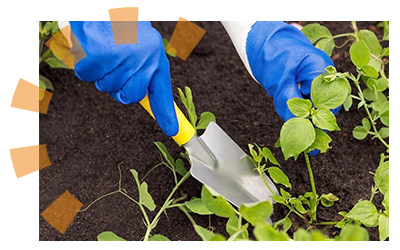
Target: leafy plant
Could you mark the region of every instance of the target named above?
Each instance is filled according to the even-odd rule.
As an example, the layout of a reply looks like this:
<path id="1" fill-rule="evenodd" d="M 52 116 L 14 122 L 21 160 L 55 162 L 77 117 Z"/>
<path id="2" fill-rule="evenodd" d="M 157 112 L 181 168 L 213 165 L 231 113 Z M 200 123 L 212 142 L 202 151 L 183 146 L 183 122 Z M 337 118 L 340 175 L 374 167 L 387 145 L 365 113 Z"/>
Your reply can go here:
<path id="1" fill-rule="evenodd" d="M 378 138 L 389 151 L 389 145 L 385 140 L 389 135 L 389 103 L 388 96 L 385 95 L 385 91 L 389 88 L 389 81 L 386 77 L 385 72 L 385 67 L 388 63 L 389 47 L 383 48 L 380 42 L 389 41 L 389 21 L 384 21 L 378 26 L 383 27 L 383 36 L 380 41 L 373 32 L 365 29 L 359 30 L 356 22 L 352 22 L 353 33 L 349 33 L 332 36 L 327 28 L 316 23 L 305 26 L 302 31 L 316 47 L 320 48 L 331 56 L 334 47 L 339 48 L 344 46 L 335 46 L 334 39 L 341 37 L 346 37 L 350 38 L 344 43 L 353 42 L 349 50 L 350 58 L 355 67 L 357 72 L 357 77 L 345 72 L 346 77 L 352 81 L 357 90 L 357 96 L 353 95 L 348 96 L 344 104 L 344 108 L 347 112 L 352 105 L 354 99 L 358 101 L 357 109 L 364 107 L 367 117 L 362 119 L 362 126 L 356 126 L 353 131 L 353 136 L 360 141 L 370 135 L 374 136 L 371 138 Z M 376 125 L 379 121 L 383 126 L 378 130 Z M 327 43 L 323 41 L 329 41 L 330 46 L 320 46 Z M 366 88 L 361 89 L 361 79 Z"/>
<path id="2" fill-rule="evenodd" d="M 187 86 L 184 87 L 185 92 L 181 91 L 183 90 L 179 88 L 178 89 L 179 96 L 186 110 L 188 119 L 193 126 L 196 130 L 202 129 L 206 129 L 208 125 L 211 121 L 215 122 L 215 117 L 213 113 L 207 111 L 202 113 L 201 112 L 200 118 L 199 120 L 196 111 L 195 106 L 193 102 L 193 98 L 191 89 Z"/>
<path id="3" fill-rule="evenodd" d="M 69 69 L 65 63 L 60 60 L 50 49 L 43 53 L 43 48 L 46 40 L 49 35 L 54 35 L 60 31 L 58 27 L 58 22 L 56 21 L 50 22 L 46 22 L 44 26 L 42 24 L 39 20 L 39 65 L 43 62 L 47 63 L 51 68 L 62 68 Z M 39 75 L 39 87 L 48 91 L 53 92 L 54 87 L 50 80 L 43 75 Z M 41 100 L 43 99 L 43 95 L 40 95 L 39 99 Z"/>

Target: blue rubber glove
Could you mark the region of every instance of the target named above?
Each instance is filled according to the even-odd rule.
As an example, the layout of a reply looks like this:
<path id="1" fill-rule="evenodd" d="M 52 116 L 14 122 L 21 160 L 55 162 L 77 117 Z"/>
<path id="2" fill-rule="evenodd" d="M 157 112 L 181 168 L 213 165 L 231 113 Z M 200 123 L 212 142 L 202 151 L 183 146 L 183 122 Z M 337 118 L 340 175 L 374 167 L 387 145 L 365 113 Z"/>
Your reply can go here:
<path id="1" fill-rule="evenodd" d="M 222 22 L 242 60 L 249 72 L 257 82 L 262 85 L 273 99 L 275 108 L 280 117 L 285 121 L 295 117 L 288 108 L 287 101 L 293 98 L 310 98 L 311 84 L 314 78 L 323 73 L 325 68 L 333 63 L 326 53 L 314 47 L 302 32 L 293 26 L 282 22 L 252 22 L 245 21 L 241 22 Z M 320 150 L 314 150 L 308 154 L 312 156 L 317 154 Z M 336 115 L 341 106 L 331 111 Z"/>
<path id="2" fill-rule="evenodd" d="M 115 45 L 111 24 L 111 22 L 74 22 L 70 22 L 71 29 L 85 52 L 87 56 L 80 61 L 75 66 L 75 73 L 78 78 L 84 81 L 95 82 L 97 88 L 101 91 L 107 92 L 118 102 L 124 104 L 136 103 L 140 101 L 148 94 L 152 111 L 159 125 L 165 134 L 169 136 L 173 136 L 177 134 L 179 129 L 173 102 L 173 96 L 171 86 L 169 63 L 164 48 L 161 35 L 152 27 L 150 22 L 139 21 L 138 25 L 137 44 L 133 44 Z"/>

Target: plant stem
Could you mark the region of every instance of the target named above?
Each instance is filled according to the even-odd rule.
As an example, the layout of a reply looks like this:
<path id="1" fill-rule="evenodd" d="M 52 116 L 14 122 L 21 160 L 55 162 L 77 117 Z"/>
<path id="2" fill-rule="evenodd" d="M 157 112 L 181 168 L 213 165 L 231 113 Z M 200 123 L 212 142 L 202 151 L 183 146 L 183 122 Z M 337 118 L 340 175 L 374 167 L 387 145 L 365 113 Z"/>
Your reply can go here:
<path id="1" fill-rule="evenodd" d="M 311 224 L 315 219 L 316 221 L 316 213 L 317 207 L 316 209 L 317 203 L 317 195 L 315 185 L 314 178 L 310 162 L 309 158 L 307 154 L 308 153 L 304 153 L 305 158 L 309 173 L 312 190 L 313 196 L 310 200 L 311 219 L 310 222 Z"/>
<path id="2" fill-rule="evenodd" d="M 190 171 L 188 171 L 175 186 L 167 198 L 163 205 L 159 211 L 153 219 L 150 225 L 149 223 L 144 237 L 144 241 L 147 241 L 150 235 L 151 231 L 155 224 L 156 222 L 157 224 L 158 219 L 163 212 L 165 210 L 172 206 L 170 206 L 170 201 L 172 197 L 178 188 L 190 175 Z"/>
<path id="3" fill-rule="evenodd" d="M 257 169 L 258 171 L 260 176 L 261 176 L 262 179 L 265 184 L 271 193 L 271 194 L 275 194 L 274 193 L 272 189 L 267 182 L 263 174 L 264 173 L 260 171 L 258 167 Z"/>
<path id="4" fill-rule="evenodd" d="M 371 124 L 374 131 L 374 134 L 382 143 L 384 145 L 389 149 L 389 146 L 380 135 L 376 128 L 375 123 L 369 110 L 367 106 L 361 89 L 359 84 L 359 80 L 361 75 L 359 72 L 359 74 L 357 77 L 357 82 L 354 82 L 356 87 L 358 91 L 358 94 L 360 98 L 361 102 L 363 102 L 363 105 L 365 110 L 367 114 Z"/>
<path id="5" fill-rule="evenodd" d="M 341 221 L 336 221 L 334 222 L 324 222 L 316 223 L 316 225 L 335 225 Z"/>
<path id="6" fill-rule="evenodd" d="M 120 190 L 116 190 L 118 191 L 114 191 L 106 194 L 98 198 L 88 205 L 85 209 L 79 210 L 79 212 L 83 212 L 85 211 L 95 203 L 101 199 L 113 194 L 120 192 Z"/>

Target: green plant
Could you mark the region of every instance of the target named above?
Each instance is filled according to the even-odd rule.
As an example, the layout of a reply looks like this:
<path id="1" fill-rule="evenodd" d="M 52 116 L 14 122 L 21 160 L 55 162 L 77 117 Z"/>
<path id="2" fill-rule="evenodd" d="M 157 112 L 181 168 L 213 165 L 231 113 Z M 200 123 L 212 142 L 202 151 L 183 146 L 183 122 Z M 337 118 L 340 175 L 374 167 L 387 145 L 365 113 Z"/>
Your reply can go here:
<path id="1" fill-rule="evenodd" d="M 50 22 L 46 22 L 44 26 L 42 24 L 39 20 L 39 65 L 43 62 L 47 63 L 50 67 L 55 68 L 62 68 L 69 69 L 65 63 L 60 60 L 50 49 L 43 53 L 43 49 L 44 47 L 45 41 L 49 35 L 54 35 L 60 31 L 58 27 L 58 22 L 56 21 Z M 54 87 L 50 80 L 42 75 L 39 75 L 39 87 L 51 92 L 53 93 Z M 44 99 L 41 95 L 40 100 Z"/>
<path id="2" fill-rule="evenodd" d="M 344 108 L 347 112 L 352 105 L 354 99 L 358 101 L 357 109 L 364 107 L 367 117 L 362 120 L 362 126 L 356 126 L 353 131 L 353 136 L 357 139 L 361 140 L 367 137 L 367 135 L 372 135 L 372 138 L 378 138 L 389 151 L 389 145 L 385 140 L 389 135 L 389 103 L 388 96 L 385 95 L 385 91 L 389 88 L 389 81 L 385 74 L 385 67 L 389 62 L 388 58 L 389 54 L 389 47 L 383 47 L 379 42 L 389 41 L 389 21 L 384 21 L 379 24 L 383 29 L 383 36 L 381 40 L 378 39 L 374 32 L 365 29 L 359 30 L 356 22 L 352 22 L 353 33 L 340 34 L 333 37 L 326 27 L 316 23 L 305 26 L 302 31 L 310 40 L 317 47 L 323 50 L 330 55 L 335 47 L 340 49 L 344 44 L 341 46 L 336 46 L 334 40 L 340 37 L 348 37 L 345 43 L 352 42 L 349 50 L 350 58 L 355 67 L 357 72 L 357 77 L 345 72 L 346 77 L 352 81 L 357 91 L 357 95 L 349 95 L 344 104 Z M 377 126 L 379 120 L 381 127 L 378 131 Z M 361 88 L 361 79 L 364 84 L 365 88 Z"/>
<path id="3" fill-rule="evenodd" d="M 191 89 L 187 86 L 184 87 L 185 92 L 183 92 L 182 89 L 178 88 L 178 91 L 180 99 L 185 107 L 188 119 L 193 126 L 196 130 L 196 131 L 200 129 L 205 129 L 211 121 L 215 122 L 215 117 L 213 113 L 207 111 L 202 113 L 201 114 L 199 119 L 196 112 L 195 106 L 193 102 L 193 98 Z"/>
<path id="4" fill-rule="evenodd" d="M 169 44 L 169 41 L 166 39 L 164 38 L 162 39 L 163 41 L 164 48 L 167 54 L 173 57 L 176 57 L 176 50 L 175 48 L 171 48 L 167 49 Z"/>

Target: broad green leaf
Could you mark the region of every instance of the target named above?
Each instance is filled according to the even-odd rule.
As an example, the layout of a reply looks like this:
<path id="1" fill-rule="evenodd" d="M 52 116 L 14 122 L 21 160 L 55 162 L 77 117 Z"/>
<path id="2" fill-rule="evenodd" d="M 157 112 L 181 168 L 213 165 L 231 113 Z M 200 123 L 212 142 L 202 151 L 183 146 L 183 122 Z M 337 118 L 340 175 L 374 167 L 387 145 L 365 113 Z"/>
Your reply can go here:
<path id="1" fill-rule="evenodd" d="M 378 222 L 378 218 L 379 214 L 374 204 L 373 204 L 369 201 L 365 200 L 357 203 L 350 211 L 347 215 L 347 217 L 352 219 L 357 220 L 364 224 L 365 226 L 372 227 L 376 226 Z"/>
<path id="2" fill-rule="evenodd" d="M 164 158 L 171 167 L 172 168 L 174 168 L 175 164 L 175 162 L 173 158 L 169 153 L 167 149 L 163 143 L 159 142 L 154 142 L 154 143 L 157 147 L 161 153 Z"/>
<path id="3" fill-rule="evenodd" d="M 280 231 L 277 231 L 272 225 L 264 223 L 256 226 L 253 231 L 253 233 L 255 237 L 258 241 L 289 241 L 290 239 L 288 235 L 284 232 Z"/>
<path id="4" fill-rule="evenodd" d="M 126 240 L 118 236 L 114 233 L 110 231 L 106 231 L 101 233 L 97 236 L 97 240 L 100 241 L 126 241 Z"/>
<path id="5" fill-rule="evenodd" d="M 296 208 L 296 210 L 302 214 L 305 214 L 307 211 L 303 206 L 302 200 L 301 202 L 299 199 L 295 198 L 291 198 L 290 200 L 289 198 L 289 202 Z"/>
<path id="6" fill-rule="evenodd" d="M 273 195 L 275 196 L 270 196 L 270 198 L 271 198 L 276 202 L 281 204 L 285 204 L 285 199 L 281 196 Z"/>
<path id="7" fill-rule="evenodd" d="M 361 65 L 361 70 L 366 76 L 375 78 L 378 77 L 378 74 L 377 70 L 373 67 L 369 65 L 363 65 L 362 67 Z"/>
<path id="8" fill-rule="evenodd" d="M 382 48 L 374 32 L 364 29 L 358 32 L 358 38 L 365 43 L 371 53 L 375 55 L 379 55 L 381 52 Z"/>
<path id="9" fill-rule="evenodd" d="M 47 31 L 47 32 L 51 32 L 53 36 L 54 35 L 59 31 L 58 25 L 58 21 L 54 21 L 52 22 L 48 22 L 44 25 L 43 29 Z"/>
<path id="10" fill-rule="evenodd" d="M 39 75 L 39 80 L 43 82 L 45 86 L 45 89 L 52 92 L 53 90 L 54 92 L 54 88 L 53 85 L 50 80 L 42 75 Z"/>
<path id="11" fill-rule="evenodd" d="M 309 24 L 303 27 L 302 32 L 310 41 L 313 44 L 322 38 L 331 38 L 332 36 L 331 32 L 325 26 L 321 26 L 321 25 L 317 23 L 312 23 L 314 24 Z"/>
<path id="12" fill-rule="evenodd" d="M 154 210 L 156 206 L 151 196 L 148 192 L 148 187 L 146 182 L 140 183 L 137 171 L 133 169 L 130 170 L 137 184 L 139 193 L 139 203 L 143 205 L 149 209 L 150 211 L 154 211 Z"/>
<path id="13" fill-rule="evenodd" d="M 359 226 L 352 225 L 348 225 L 343 228 L 342 229 L 340 235 L 336 237 L 335 238 L 336 241 L 368 241 L 369 239 L 368 231 L 364 228 Z"/>
<path id="14" fill-rule="evenodd" d="M 356 126 L 353 130 L 353 137 L 359 140 L 363 140 L 368 135 L 368 131 L 366 131 L 364 127 L 360 126 Z"/>
<path id="15" fill-rule="evenodd" d="M 387 126 L 389 126 L 389 101 L 387 101 L 383 103 L 380 108 L 379 113 L 380 119 L 383 124 Z"/>
<path id="16" fill-rule="evenodd" d="M 214 114 L 210 112 L 203 112 L 201 115 L 200 119 L 196 127 L 196 129 L 206 129 L 210 122 L 216 122 L 216 120 Z"/>
<path id="17" fill-rule="evenodd" d="M 151 196 L 148 192 L 148 187 L 146 182 L 142 182 L 139 189 L 140 200 L 139 198 L 139 203 L 143 205 L 149 209 L 151 211 L 155 211 L 153 210 L 157 207 L 156 206 Z"/>
<path id="18" fill-rule="evenodd" d="M 370 122 L 368 118 L 363 118 L 362 120 L 362 124 L 364 128 L 366 131 L 370 131 L 371 126 Z"/>
<path id="19" fill-rule="evenodd" d="M 329 38 L 323 38 L 318 41 L 315 45 L 316 48 L 320 49 L 325 52 L 328 56 L 331 56 L 335 45 L 334 43 L 334 39 L 331 37 Z"/>
<path id="20" fill-rule="evenodd" d="M 287 232 L 291 227 L 292 226 L 292 222 L 289 217 L 286 217 L 278 221 L 274 224 L 274 228 L 278 230 L 279 231 Z"/>
<path id="21" fill-rule="evenodd" d="M 203 241 L 224 241 L 225 239 L 222 235 L 218 234 L 214 234 L 214 233 L 198 225 L 194 225 L 194 228 L 197 234 L 201 237 Z"/>
<path id="22" fill-rule="evenodd" d="M 194 198 L 189 201 L 186 201 L 184 204 L 188 207 L 190 211 L 197 214 L 204 215 L 212 214 L 214 213 L 210 212 L 204 204 L 202 199 L 198 198 Z"/>
<path id="23" fill-rule="evenodd" d="M 379 219 L 379 232 L 380 240 L 382 241 L 386 240 L 389 236 L 389 218 L 386 214 L 382 213 L 384 214 L 380 214 Z"/>
<path id="24" fill-rule="evenodd" d="M 312 120 L 314 124 L 315 125 L 319 128 L 325 130 L 331 131 L 340 130 L 336 122 L 336 119 L 333 113 L 329 110 L 325 108 L 319 108 L 312 116 Z"/>
<path id="25" fill-rule="evenodd" d="M 366 88 L 368 89 L 364 89 L 363 92 L 364 98 L 369 101 L 377 101 L 381 106 L 384 102 L 388 101 L 386 96 L 382 93 L 380 92 L 376 92 L 376 96 L 375 93 L 373 90 Z"/>
<path id="26" fill-rule="evenodd" d="M 343 78 L 337 78 L 333 81 L 329 83 L 324 82 L 322 74 L 314 79 L 311 88 L 311 98 L 313 103 L 315 107 L 319 108 L 323 108 L 332 109 L 336 108 L 343 104 L 350 93 L 351 92 L 351 88 L 347 79 Z"/>
<path id="27" fill-rule="evenodd" d="M 216 194 L 210 187 L 206 187 L 206 185 L 203 185 L 201 195 L 201 197 L 204 203 L 208 210 L 220 217 L 230 218 L 231 217 L 235 215 L 235 210 L 223 197 Z M 212 190 L 211 192 L 209 191 Z"/>
<path id="28" fill-rule="evenodd" d="M 316 149 L 319 149 L 321 153 L 328 151 L 326 150 L 330 148 L 329 144 L 332 140 L 330 136 L 322 130 L 317 128 L 315 128 L 315 134 L 316 136 L 314 141 L 311 145 L 306 151 L 306 153 L 310 152 Z"/>
<path id="29" fill-rule="evenodd" d="M 49 66 L 53 68 L 57 68 L 70 69 L 64 62 L 59 59 L 55 57 L 49 57 L 45 59 L 44 62 L 46 62 Z"/>
<path id="30" fill-rule="evenodd" d="M 147 240 L 150 241 L 169 241 L 171 240 L 166 237 L 160 234 L 156 234 L 154 235 Z"/>
<path id="31" fill-rule="evenodd" d="M 306 99 L 298 98 L 293 98 L 289 100 L 288 99 L 287 104 L 289 109 L 295 116 L 300 117 L 307 117 L 309 116 L 312 105 L 310 100 Z"/>
<path id="32" fill-rule="evenodd" d="M 275 183 L 281 184 L 285 186 L 286 187 L 291 189 L 291 187 L 292 187 L 288 177 L 286 175 L 282 170 L 277 167 L 270 167 L 266 170 L 268 170 L 270 176 Z"/>
<path id="33" fill-rule="evenodd" d="M 385 194 L 389 189 L 389 161 L 384 162 L 382 157 L 379 165 L 374 176 L 374 180 L 375 184 L 379 189 L 382 194 Z"/>
<path id="34" fill-rule="evenodd" d="M 380 78 L 379 80 L 378 78 L 376 89 L 381 92 L 385 90 L 389 87 L 389 83 L 388 79 L 384 78 Z"/>
<path id="35" fill-rule="evenodd" d="M 370 51 L 366 45 L 363 41 L 358 41 L 351 46 L 349 51 L 351 60 L 355 66 L 356 65 L 359 69 L 360 68 L 364 65 L 368 64 L 370 59 Z"/>
<path id="36" fill-rule="evenodd" d="M 263 223 L 271 216 L 273 208 L 272 202 L 268 200 L 268 201 L 255 202 L 255 203 L 242 204 L 239 209 L 239 211 L 242 215 L 244 219 L 245 219 L 249 222 L 254 226 Z"/>
<path id="37" fill-rule="evenodd" d="M 262 151 L 260 152 L 260 156 L 262 156 L 266 159 L 268 159 L 271 163 L 275 165 L 280 166 L 279 162 L 276 159 L 272 153 L 267 147 L 263 147 Z"/>
<path id="38" fill-rule="evenodd" d="M 351 95 L 348 95 L 344 103 L 343 104 L 344 109 L 347 111 L 349 111 L 352 105 L 353 101 Z"/>
<path id="39" fill-rule="evenodd" d="M 175 171 L 181 175 L 182 176 L 184 176 L 187 172 L 188 171 L 184 168 L 184 164 L 183 161 L 179 158 L 178 158 L 175 163 Z"/>
<path id="40" fill-rule="evenodd" d="M 315 132 L 314 128 L 312 124 L 308 119 L 300 118 L 292 118 L 283 124 L 280 134 L 280 140 L 282 151 L 284 155 L 286 160 L 292 156 L 296 156 L 305 150 L 314 142 L 315 138 Z"/>
<path id="41" fill-rule="evenodd" d="M 389 137 L 389 129 L 388 127 L 384 127 L 379 130 L 379 135 L 384 139 Z"/>
<path id="42" fill-rule="evenodd" d="M 321 197 L 321 204 L 326 207 L 330 207 L 334 205 L 334 202 L 339 200 L 339 198 L 331 193 L 327 194 L 322 194 Z"/>

